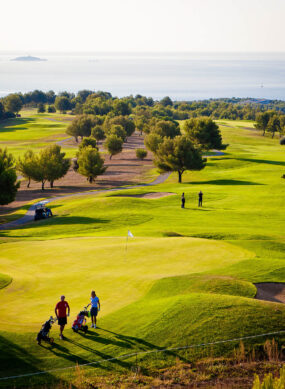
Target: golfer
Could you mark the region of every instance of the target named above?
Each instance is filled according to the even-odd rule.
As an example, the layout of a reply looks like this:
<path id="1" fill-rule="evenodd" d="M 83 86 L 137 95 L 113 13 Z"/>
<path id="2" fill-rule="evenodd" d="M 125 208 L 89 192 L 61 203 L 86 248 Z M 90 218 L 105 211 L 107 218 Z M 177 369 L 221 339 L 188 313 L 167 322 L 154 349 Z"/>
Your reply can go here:
<path id="1" fill-rule="evenodd" d="M 91 301 L 87 306 L 87 307 L 91 305 L 91 311 L 90 309 L 91 319 L 92 321 L 91 328 L 96 328 L 97 316 L 99 310 L 100 312 L 100 303 L 99 299 L 96 295 L 95 291 L 93 291 L 92 290 L 90 299 Z"/>
<path id="2" fill-rule="evenodd" d="M 61 301 L 58 302 L 55 308 L 55 314 L 58 320 L 58 324 L 60 327 L 60 339 L 64 339 L 63 335 L 63 331 L 65 326 L 67 323 L 67 316 L 71 315 L 70 314 L 70 309 L 69 305 L 67 301 L 65 301 L 65 297 L 63 294 L 61 297 Z M 68 313 L 66 312 L 68 309 Z"/>
<path id="3" fill-rule="evenodd" d="M 181 208 L 185 208 L 185 196 L 183 191 L 181 198 Z"/>
<path id="4" fill-rule="evenodd" d="M 203 194 L 201 190 L 198 195 L 199 200 L 198 203 L 199 208 L 201 206 L 202 207 L 203 198 Z"/>

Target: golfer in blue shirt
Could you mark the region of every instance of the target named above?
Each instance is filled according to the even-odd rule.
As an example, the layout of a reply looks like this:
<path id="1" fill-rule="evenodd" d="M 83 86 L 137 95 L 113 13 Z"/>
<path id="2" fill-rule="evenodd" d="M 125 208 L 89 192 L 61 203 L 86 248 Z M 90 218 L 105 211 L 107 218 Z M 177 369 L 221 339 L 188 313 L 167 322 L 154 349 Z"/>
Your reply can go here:
<path id="1" fill-rule="evenodd" d="M 100 310 L 100 303 L 99 299 L 96 295 L 95 291 L 93 291 L 92 290 L 90 299 L 91 301 L 87 306 L 87 307 L 91 305 L 91 311 L 90 309 L 91 319 L 92 321 L 91 328 L 96 328 L 97 316 L 97 315 Z"/>

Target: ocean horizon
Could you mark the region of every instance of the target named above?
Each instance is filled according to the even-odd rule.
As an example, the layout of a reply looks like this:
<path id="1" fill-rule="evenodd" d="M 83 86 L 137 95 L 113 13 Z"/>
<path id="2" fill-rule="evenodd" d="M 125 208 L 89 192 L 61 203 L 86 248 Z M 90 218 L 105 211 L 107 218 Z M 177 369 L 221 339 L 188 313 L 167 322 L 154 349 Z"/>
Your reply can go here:
<path id="1" fill-rule="evenodd" d="M 68 53 L 34 52 L 25 53 L 13 51 L 14 52 L 0 52 L 0 96 L 2 97 L 10 93 L 20 92 L 24 93 L 35 89 L 39 89 L 44 91 L 53 90 L 57 93 L 63 91 L 76 92 L 83 89 L 107 91 L 118 97 L 141 94 L 158 100 L 167 95 L 174 100 L 197 100 L 213 98 L 230 98 L 234 97 L 279 100 L 285 100 L 285 53 L 190 53 L 184 52 L 170 53 L 116 53 L 112 52 Z M 47 61 L 12 61 L 15 57 L 29 55 L 45 59 Z"/>

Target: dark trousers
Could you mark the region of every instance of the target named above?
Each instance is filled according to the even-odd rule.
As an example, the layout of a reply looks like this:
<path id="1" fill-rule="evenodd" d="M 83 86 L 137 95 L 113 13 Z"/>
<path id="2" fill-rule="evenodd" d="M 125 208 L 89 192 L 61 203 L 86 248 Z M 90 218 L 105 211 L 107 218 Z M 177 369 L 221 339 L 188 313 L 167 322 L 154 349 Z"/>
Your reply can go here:
<path id="1" fill-rule="evenodd" d="M 199 206 L 200 207 L 201 206 L 202 208 L 202 199 L 199 199 L 198 207 Z"/>

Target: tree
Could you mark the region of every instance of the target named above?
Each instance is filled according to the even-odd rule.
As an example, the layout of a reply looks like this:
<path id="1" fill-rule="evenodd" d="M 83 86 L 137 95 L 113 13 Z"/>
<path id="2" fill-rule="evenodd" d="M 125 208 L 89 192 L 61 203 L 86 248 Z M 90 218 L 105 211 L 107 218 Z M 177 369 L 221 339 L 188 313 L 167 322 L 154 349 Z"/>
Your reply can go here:
<path id="1" fill-rule="evenodd" d="M 256 121 L 255 128 L 256 128 L 263 131 L 263 135 L 264 137 L 267 127 L 267 126 L 271 116 L 270 113 L 271 112 L 266 111 L 268 112 L 258 113 L 256 116 Z"/>
<path id="2" fill-rule="evenodd" d="M 276 132 L 280 131 L 280 123 L 279 116 L 277 115 L 273 115 L 269 120 L 267 127 L 267 130 L 272 133 L 272 138 L 274 137 L 275 133 Z"/>
<path id="3" fill-rule="evenodd" d="M 156 122 L 154 127 L 151 130 L 151 132 L 155 132 L 156 133 L 162 137 L 168 137 L 173 138 L 179 135 L 181 135 L 179 124 L 176 122 L 164 120 L 160 120 Z"/>
<path id="4" fill-rule="evenodd" d="M 23 103 L 19 95 L 15 94 L 11 94 L 7 96 L 4 101 L 5 109 L 7 111 L 9 111 L 18 114 L 18 113 L 21 109 L 23 105 Z"/>
<path id="5" fill-rule="evenodd" d="M 120 115 L 112 118 L 107 117 L 105 121 L 104 125 L 107 131 L 107 132 L 111 129 L 113 125 L 121 125 L 125 131 L 127 137 L 131 136 L 134 132 L 135 130 L 135 126 L 134 121 L 127 116 Z"/>
<path id="6" fill-rule="evenodd" d="M 144 149 L 139 148 L 137 149 L 136 150 L 136 155 L 138 159 L 143 160 L 145 157 L 146 159 L 147 153 L 148 152 Z"/>
<path id="7" fill-rule="evenodd" d="M 116 135 L 120 138 L 121 138 L 123 142 L 124 142 L 127 136 L 126 132 L 122 126 L 120 125 L 112 125 L 112 126 L 109 133 L 111 135 Z"/>
<path id="8" fill-rule="evenodd" d="M 117 117 L 119 115 L 127 115 L 131 114 L 131 109 L 128 103 L 122 100 L 116 99 L 115 101 L 114 99 L 113 108 L 114 113 Z"/>
<path id="9" fill-rule="evenodd" d="M 223 149 L 226 147 L 222 143 L 222 137 L 218 126 L 212 119 L 208 118 L 191 118 L 193 119 L 186 120 L 184 124 L 184 130 L 192 142 L 196 144 L 206 150 L 211 149 Z"/>
<path id="10" fill-rule="evenodd" d="M 160 104 L 164 106 L 164 107 L 168 106 L 172 106 L 173 104 L 173 103 L 169 96 L 167 96 L 163 98 L 160 102 Z"/>
<path id="11" fill-rule="evenodd" d="M 158 147 L 156 153 L 155 162 L 156 166 L 162 171 L 178 171 L 178 182 L 181 183 L 182 181 L 182 174 L 187 170 L 200 170 L 204 168 L 206 163 L 206 159 L 203 159 L 200 149 L 195 148 L 193 144 L 190 139 L 183 135 L 184 136 L 178 136 L 173 139 L 165 138 L 162 143 Z"/>
<path id="12" fill-rule="evenodd" d="M 66 131 L 66 133 L 75 137 L 76 142 L 78 142 L 78 139 L 79 135 L 82 139 L 85 136 L 89 137 L 91 134 L 91 130 L 96 124 L 96 117 L 93 115 L 88 115 L 84 114 L 76 117 L 68 127 Z"/>
<path id="13" fill-rule="evenodd" d="M 97 176 L 102 174 L 106 171 L 107 167 L 104 166 L 104 160 L 101 156 L 97 149 L 95 149 L 90 146 L 86 147 L 87 148 L 82 148 L 78 156 L 77 162 L 78 166 L 78 172 L 82 175 L 87 177 L 90 184 L 95 180 Z"/>
<path id="14" fill-rule="evenodd" d="M 71 106 L 69 98 L 65 96 L 57 96 L 55 100 L 55 105 L 56 109 L 60 111 L 62 113 L 66 112 L 67 110 L 71 109 Z"/>
<path id="15" fill-rule="evenodd" d="M 16 194 L 18 189 L 20 185 L 20 182 L 17 182 L 17 176 L 14 161 L 12 154 L 8 154 L 7 149 L 0 149 L 0 205 L 6 205 L 10 203 L 15 200 Z"/>
<path id="16" fill-rule="evenodd" d="M 27 150 L 23 157 L 24 158 L 19 158 L 17 165 L 17 169 L 21 174 L 24 178 L 26 178 L 28 182 L 27 184 L 27 188 L 29 188 L 32 177 L 34 177 L 38 166 L 38 159 L 37 157 L 32 150 Z"/>
<path id="17" fill-rule="evenodd" d="M 112 134 L 107 137 L 104 145 L 110 155 L 110 161 L 112 157 L 112 156 L 117 154 L 121 152 L 122 151 L 123 141 L 121 138 L 114 134 Z"/>
<path id="18" fill-rule="evenodd" d="M 159 134 L 155 133 L 150 133 L 145 137 L 144 141 L 145 145 L 148 149 L 154 153 L 155 153 L 158 148 L 159 144 L 163 142 L 163 139 Z"/>
<path id="19" fill-rule="evenodd" d="M 79 150 L 81 150 L 83 148 L 87 147 L 91 147 L 95 149 L 97 149 L 97 143 L 95 138 L 91 136 L 89 137 L 85 137 L 82 141 L 79 146 Z"/>
<path id="20" fill-rule="evenodd" d="M 102 127 L 103 126 L 97 125 L 91 129 L 91 136 L 93 136 L 96 140 L 98 142 L 105 139 L 106 137 L 105 133 Z"/>
<path id="21" fill-rule="evenodd" d="M 37 112 L 40 113 L 44 113 L 45 111 L 45 107 L 43 103 L 39 103 Z"/>
<path id="22" fill-rule="evenodd" d="M 43 191 L 46 181 L 50 182 L 50 187 L 53 188 L 54 181 L 65 176 L 70 166 L 70 162 L 69 159 L 64 158 L 66 154 L 61 152 L 61 147 L 57 145 L 52 145 L 40 151 L 39 155 L 37 157 L 36 164 L 33 170 L 31 178 L 37 182 L 41 182 Z"/>

